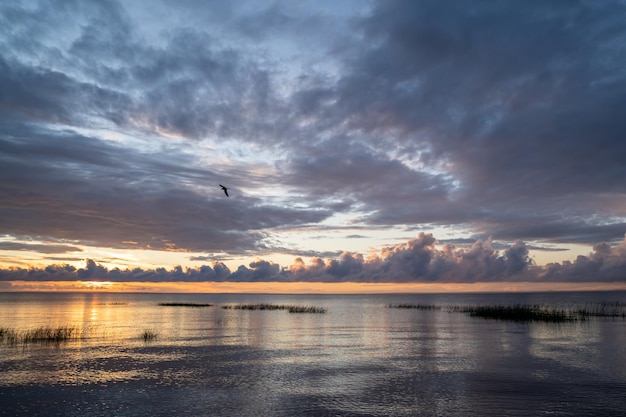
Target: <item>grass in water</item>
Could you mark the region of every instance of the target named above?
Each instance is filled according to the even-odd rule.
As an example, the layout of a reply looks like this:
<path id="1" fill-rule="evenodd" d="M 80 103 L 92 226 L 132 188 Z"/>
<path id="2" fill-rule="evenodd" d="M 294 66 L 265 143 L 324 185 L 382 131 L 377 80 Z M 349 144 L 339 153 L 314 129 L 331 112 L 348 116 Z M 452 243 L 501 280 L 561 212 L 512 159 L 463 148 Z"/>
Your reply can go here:
<path id="1" fill-rule="evenodd" d="M 228 305 L 221 307 L 225 309 L 244 310 L 286 310 L 290 313 L 325 313 L 326 309 L 321 307 L 307 306 L 286 305 L 268 304 L 260 303 L 262 304 L 244 304 Z"/>
<path id="2" fill-rule="evenodd" d="M 450 313 L 457 312 L 463 313 L 473 317 L 508 321 L 531 322 L 553 322 L 557 323 L 561 322 L 582 321 L 592 318 L 621 318 L 626 319 L 626 312 L 624 308 L 624 304 L 620 302 L 604 302 L 581 309 L 577 310 L 552 308 L 546 306 L 534 305 L 496 305 L 474 306 L 453 306 L 443 307 L 435 305 L 423 304 L 389 304 L 387 308 L 426 310 L 440 310 L 444 309 Z"/>
<path id="3" fill-rule="evenodd" d="M 388 308 L 402 309 L 407 309 L 428 310 L 441 310 L 441 306 L 433 305 L 415 304 L 411 304 L 401 303 L 399 304 L 390 304 L 389 303 Z"/>
<path id="4" fill-rule="evenodd" d="M 186 303 L 174 302 L 171 302 L 167 303 L 159 303 L 159 306 L 178 307 L 208 307 L 212 306 L 212 304 L 194 303 Z"/>
<path id="5" fill-rule="evenodd" d="M 67 341 L 73 339 L 77 339 L 81 337 L 81 333 L 77 327 L 69 326 L 60 326 L 55 328 L 46 326 L 36 328 L 22 331 L 17 331 L 11 328 L 0 328 L 0 343 L 13 344 L 46 343 L 58 343 Z"/>
<path id="6" fill-rule="evenodd" d="M 308 306 L 289 306 L 288 310 L 290 314 L 291 313 L 308 313 L 321 314 L 326 313 L 326 309 L 322 307 Z"/>
<path id="7" fill-rule="evenodd" d="M 624 309 L 624 305 L 616 304 L 600 304 L 595 306 L 576 310 L 575 313 L 583 318 L 596 317 L 615 318 L 619 318 L 626 319 L 626 310 Z"/>
<path id="8" fill-rule="evenodd" d="M 510 321 L 527 321 L 550 322 L 566 322 L 579 320 L 580 317 L 565 310 L 548 308 L 535 305 L 515 305 L 511 306 L 505 305 L 494 305 L 490 306 L 481 306 L 455 307 L 451 310 L 467 314 L 472 317 Z"/>
<path id="9" fill-rule="evenodd" d="M 14 344 L 18 343 L 19 339 L 19 336 L 17 331 L 11 328 L 6 328 L 2 327 L 1 329 L 0 327 L 0 343 Z"/>
<path id="10" fill-rule="evenodd" d="M 79 336 L 78 328 L 70 326 L 61 326 L 56 328 L 48 327 L 42 327 L 26 331 L 23 336 L 23 340 L 25 343 L 32 342 L 61 342 L 80 337 Z"/>
<path id="11" fill-rule="evenodd" d="M 283 305 L 269 304 L 237 304 L 233 305 L 228 305 L 221 307 L 225 309 L 244 310 L 286 310 L 287 306 Z"/>
<path id="12" fill-rule="evenodd" d="M 592 318 L 621 318 L 626 319 L 626 312 L 619 303 L 600 303 L 587 308 L 571 310 L 565 309 L 552 308 L 536 305 L 522 305 L 506 306 L 502 305 L 470 307 L 458 307 L 454 310 L 468 314 L 473 317 L 514 321 L 566 322 L 575 321 L 583 321 Z"/>
<path id="13" fill-rule="evenodd" d="M 142 337 L 144 341 L 144 342 L 155 341 L 158 336 L 156 332 L 152 330 L 144 330 L 143 334 L 142 332 Z"/>

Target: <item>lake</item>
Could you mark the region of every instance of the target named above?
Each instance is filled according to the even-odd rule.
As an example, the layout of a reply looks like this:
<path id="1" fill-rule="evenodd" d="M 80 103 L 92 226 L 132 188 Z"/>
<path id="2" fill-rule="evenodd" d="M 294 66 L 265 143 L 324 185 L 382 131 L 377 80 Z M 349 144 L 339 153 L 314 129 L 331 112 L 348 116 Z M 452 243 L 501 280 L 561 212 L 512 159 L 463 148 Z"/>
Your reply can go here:
<path id="1" fill-rule="evenodd" d="M 308 295 L 227 294 L 129 294 L 95 293 L 0 293 L 0 328 L 4 335 L 0 342 L 0 416 L 136 416 L 140 415 L 257 416 L 622 416 L 626 407 L 626 320 L 622 317 L 593 316 L 560 322 L 495 320 L 471 316 L 458 307 L 538 305 L 570 312 L 588 309 L 623 313 L 626 309 L 626 292 L 461 294 Z M 67 340 L 37 340 L 34 329 L 73 329 Z M 324 312 L 292 313 L 285 309 L 244 309 L 257 304 L 316 307 Z M 403 305 L 416 308 L 391 308 Z"/>

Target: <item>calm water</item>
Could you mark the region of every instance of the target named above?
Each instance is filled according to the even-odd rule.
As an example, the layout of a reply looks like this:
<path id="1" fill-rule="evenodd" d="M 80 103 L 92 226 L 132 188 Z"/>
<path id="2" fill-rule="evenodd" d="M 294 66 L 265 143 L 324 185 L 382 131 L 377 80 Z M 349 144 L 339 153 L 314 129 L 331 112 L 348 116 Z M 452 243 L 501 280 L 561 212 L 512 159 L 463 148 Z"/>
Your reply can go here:
<path id="1" fill-rule="evenodd" d="M 314 295 L 118 294 L 100 293 L 78 294 L 0 293 L 0 327 L 23 331 L 43 326 L 76 326 L 82 337 L 62 343 L 0 344 L 0 415 L 83 416 L 190 415 L 205 416 L 542 416 L 623 416 L 626 409 L 626 319 L 599 318 L 575 323 L 519 323 L 473 318 L 461 313 L 442 310 L 391 309 L 389 303 L 433 304 L 444 307 L 456 305 L 539 304 L 568 309 L 582 308 L 602 302 L 626 306 L 626 292 L 604 293 L 486 294 L 458 295 Z M 291 314 L 286 311 L 236 310 L 222 309 L 223 304 L 264 303 L 325 307 L 326 314 Z M 210 303 L 214 306 L 201 308 L 158 306 L 163 302 Z M 146 329 L 157 333 L 157 339 L 146 342 L 141 336 Z"/>

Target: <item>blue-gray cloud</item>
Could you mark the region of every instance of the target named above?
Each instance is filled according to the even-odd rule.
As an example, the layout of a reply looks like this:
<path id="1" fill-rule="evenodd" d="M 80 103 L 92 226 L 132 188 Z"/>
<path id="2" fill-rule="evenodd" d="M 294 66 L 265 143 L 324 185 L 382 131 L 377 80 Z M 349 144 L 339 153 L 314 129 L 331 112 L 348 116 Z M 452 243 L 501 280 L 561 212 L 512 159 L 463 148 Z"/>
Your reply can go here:
<path id="1" fill-rule="evenodd" d="M 52 243 L 38 244 L 8 241 L 9 242 L 0 242 L 0 250 L 19 251 L 30 251 L 48 254 L 58 254 L 70 252 L 79 252 L 82 250 L 78 247 L 69 245 Z"/>
<path id="2" fill-rule="evenodd" d="M 128 1 L 3 2 L 0 10 L 0 228 L 5 234 L 112 247 L 132 247 L 241 255 L 289 252 L 289 248 L 270 243 L 269 235 L 278 227 L 295 230 L 324 222 L 334 214 L 346 214 L 363 228 L 400 227 L 425 230 L 430 226 L 458 227 L 476 236 L 493 236 L 509 244 L 511 252 L 481 257 L 486 280 L 534 271 L 518 241 L 527 249 L 546 243 L 618 244 L 626 231 L 626 140 L 626 117 L 626 27 L 622 22 L 626 7 L 622 1 L 586 2 L 539 1 L 511 2 L 434 0 L 354 2 L 355 15 L 329 6 L 278 1 L 271 4 L 212 2 L 146 2 Z M 323 270 L 329 278 L 380 279 L 411 271 L 436 280 L 445 272 L 470 277 L 476 266 L 469 261 L 465 272 L 447 257 L 415 247 L 413 258 L 400 251 L 374 269 L 374 264 L 348 255 L 301 270 L 305 279 Z M 237 205 L 206 192 L 209 186 L 229 178 L 234 191 L 270 184 L 288 192 L 281 198 L 239 195 Z M 260 263 L 231 273 L 249 279 L 285 272 Z M 579 278 L 583 260 L 553 267 L 547 276 Z M 196 146 L 233 157 L 219 164 L 196 154 Z M 265 177 L 249 161 L 260 154 L 267 156 Z M 110 140 L 121 131 L 127 140 Z M 295 257 L 308 251 L 292 249 Z"/>
<path id="3" fill-rule="evenodd" d="M 22 131 L 17 127 L 3 129 L 0 125 L 0 159 L 3 175 L 0 179 L 0 214 L 3 234 L 47 236 L 121 248 L 136 248 L 228 251 L 234 254 L 263 248 L 264 229 L 290 224 L 295 225 L 319 222 L 331 214 L 323 208 L 301 209 L 265 204 L 254 198 L 239 195 L 237 205 L 224 200 L 217 187 L 220 176 L 209 168 L 185 167 L 186 155 L 169 152 L 165 161 L 162 154 L 141 153 L 69 131 L 56 132 L 38 129 Z M 195 183 L 208 184 L 200 189 L 209 193 L 195 192 L 188 186 Z"/>

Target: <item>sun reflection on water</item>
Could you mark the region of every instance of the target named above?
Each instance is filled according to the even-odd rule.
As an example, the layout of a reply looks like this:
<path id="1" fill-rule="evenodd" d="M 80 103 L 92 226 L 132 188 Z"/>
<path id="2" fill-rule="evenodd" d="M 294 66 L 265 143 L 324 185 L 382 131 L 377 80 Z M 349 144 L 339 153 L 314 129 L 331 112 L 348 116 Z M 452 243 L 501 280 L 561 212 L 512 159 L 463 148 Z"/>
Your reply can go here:
<path id="1" fill-rule="evenodd" d="M 425 296 L 327 296 L 125 294 L 93 292 L 58 294 L 0 295 L 0 317 L 17 330 L 40 326 L 72 325 L 83 329 L 82 337 L 58 344 L 0 345 L 0 368 L 3 384 L 16 392 L 26 386 L 39 385 L 46 389 L 74 387 L 77 400 L 87 394 L 96 399 L 145 398 L 146 392 L 153 396 L 142 406 L 173 415 L 177 405 L 167 405 L 181 394 L 180 403 L 193 414 L 234 415 L 392 415 L 497 415 L 484 412 L 514 401 L 522 410 L 541 401 L 539 406 L 559 412 L 563 404 L 556 395 L 542 393 L 552 386 L 579 401 L 567 411 L 592 402 L 599 391 L 609 393 L 595 404 L 609 404 L 610 411 L 622 405 L 617 387 L 623 387 L 623 347 L 626 321 L 602 320 L 556 325 L 552 323 L 518 323 L 480 319 L 442 309 L 425 310 L 388 308 L 390 299 L 449 303 L 449 298 Z M 292 314 L 285 311 L 238 310 L 221 308 L 234 302 L 246 304 L 250 301 L 313 305 L 327 308 L 326 314 Z M 211 303 L 207 308 L 171 307 L 165 301 L 183 304 Z M 147 328 L 159 335 L 148 343 L 140 337 Z M 591 396 L 584 396 L 590 381 L 598 386 Z"/>

